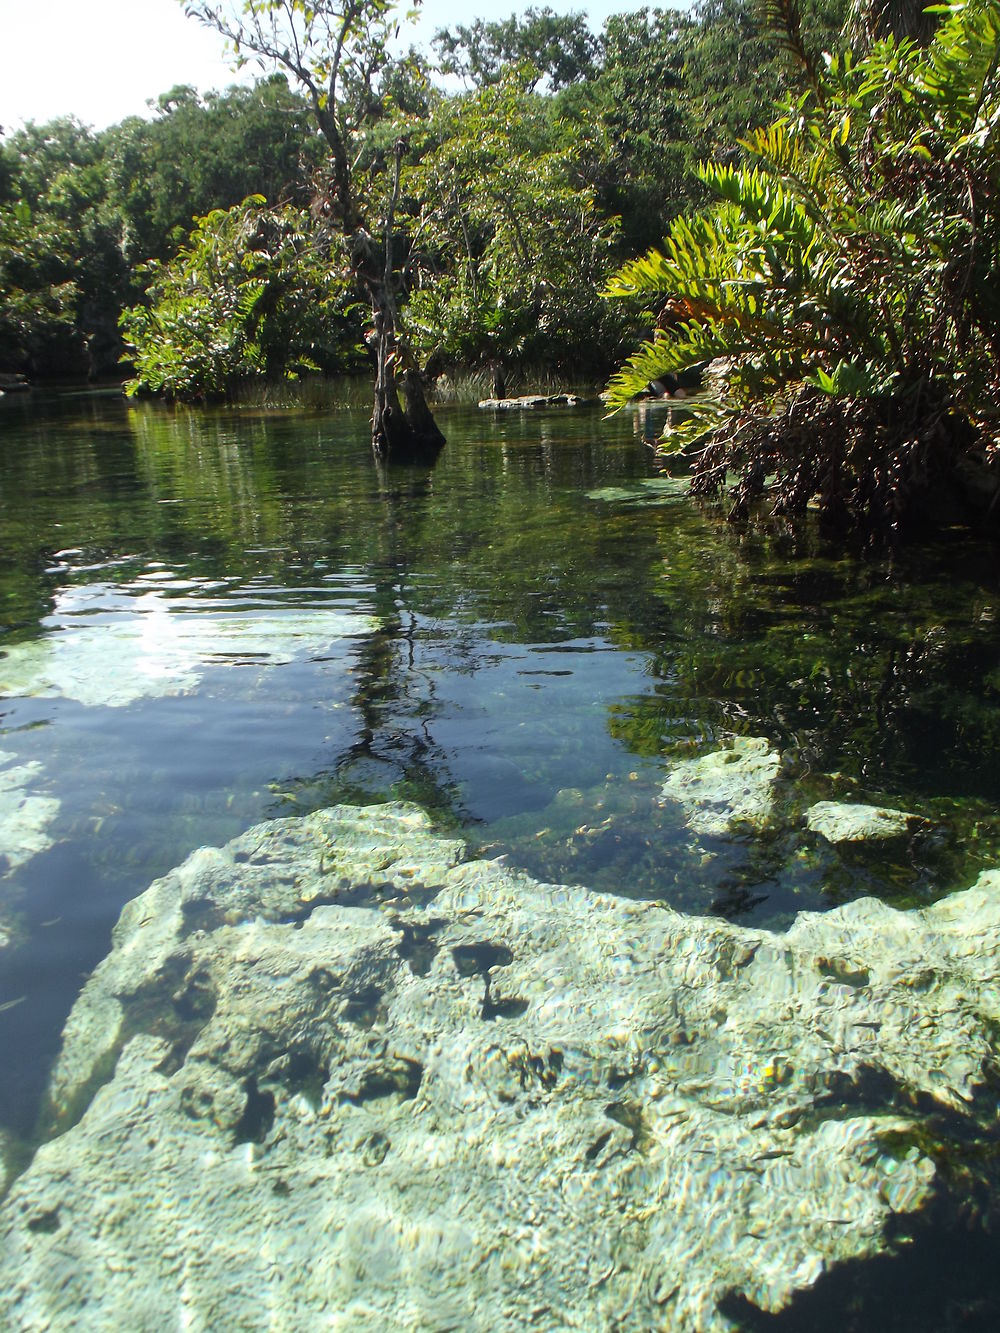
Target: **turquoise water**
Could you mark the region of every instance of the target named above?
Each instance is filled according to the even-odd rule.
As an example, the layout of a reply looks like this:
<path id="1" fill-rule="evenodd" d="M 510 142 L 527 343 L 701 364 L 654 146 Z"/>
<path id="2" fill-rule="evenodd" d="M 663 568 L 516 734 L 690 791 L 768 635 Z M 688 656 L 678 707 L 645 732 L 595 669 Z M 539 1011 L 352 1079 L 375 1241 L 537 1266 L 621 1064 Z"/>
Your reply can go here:
<path id="1" fill-rule="evenodd" d="M 445 828 L 537 875 L 769 926 L 869 891 L 906 906 L 967 885 L 999 852 L 1000 670 L 995 553 L 959 534 L 879 564 L 831 554 L 810 534 L 740 533 L 655 476 L 646 423 L 589 409 L 494 416 L 461 406 L 441 411 L 449 442 L 435 469 L 376 474 L 368 448 L 365 413 L 350 408 L 188 411 L 129 405 L 114 395 L 66 395 L 0 402 L 0 778 L 16 771 L 35 829 L 7 824 L 0 921 L 11 942 L 0 950 L 0 1125 L 29 1137 L 60 1029 L 86 974 L 105 953 L 120 906 L 199 845 L 221 843 L 261 819 L 346 801 L 417 800 Z M 661 789 L 670 765 L 737 735 L 763 736 L 781 752 L 790 817 L 767 837 L 696 838 Z M 825 797 L 882 801 L 925 817 L 924 832 L 887 852 L 837 851 L 804 836 L 794 811 Z"/>

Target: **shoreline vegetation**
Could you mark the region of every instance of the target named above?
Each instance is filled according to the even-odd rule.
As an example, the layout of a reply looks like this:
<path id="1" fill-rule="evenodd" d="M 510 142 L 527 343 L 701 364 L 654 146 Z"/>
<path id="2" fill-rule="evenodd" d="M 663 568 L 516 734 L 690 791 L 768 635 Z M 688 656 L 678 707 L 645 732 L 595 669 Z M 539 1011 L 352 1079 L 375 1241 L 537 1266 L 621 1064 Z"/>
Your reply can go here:
<path id="1" fill-rule="evenodd" d="M 997 492 L 998 233 L 994 134 L 1000 25 L 997 0 L 972 0 L 927 11 L 912 3 L 879 8 L 841 0 L 701 1 L 691 12 L 651 9 L 611 17 L 596 35 L 582 16 L 531 8 L 502 22 L 476 21 L 436 33 L 432 54 L 396 50 L 397 13 L 389 3 L 267 3 L 248 9 L 197 2 L 188 13 L 228 37 L 237 67 L 255 59 L 268 73 L 258 84 L 202 97 L 182 86 L 159 97 L 151 121 L 131 118 L 98 134 L 71 120 L 28 126 L 0 144 L 0 372 L 105 375 L 121 359 L 131 372 L 127 391 L 195 402 L 237 397 L 245 386 L 333 373 L 366 374 L 373 383 L 372 446 L 379 461 L 431 460 L 445 441 L 431 413 L 436 384 L 458 374 L 488 377 L 484 398 L 508 401 L 529 378 L 608 377 L 612 410 L 646 389 L 711 368 L 709 391 L 665 433 L 659 457 L 680 453 L 697 495 L 725 495 L 733 519 L 760 508 L 788 520 L 816 507 L 826 528 L 884 547 L 928 522 L 992 521 Z"/>

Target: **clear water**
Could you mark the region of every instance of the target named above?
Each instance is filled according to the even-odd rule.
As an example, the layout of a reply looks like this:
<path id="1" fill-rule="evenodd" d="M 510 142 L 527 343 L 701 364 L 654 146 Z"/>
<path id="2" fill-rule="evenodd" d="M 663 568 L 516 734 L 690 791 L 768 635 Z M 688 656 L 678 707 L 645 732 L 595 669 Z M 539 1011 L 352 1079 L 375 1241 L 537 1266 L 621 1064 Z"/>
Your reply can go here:
<path id="1" fill-rule="evenodd" d="M 494 416 L 458 407 L 441 412 L 449 443 L 435 469 L 377 475 L 368 450 L 365 412 L 355 409 L 175 411 L 93 394 L 0 402 L 0 753 L 0 774 L 28 766 L 27 794 L 60 803 L 46 825 L 47 849 L 0 848 L 0 923 L 12 940 L 0 953 L 0 1126 L 28 1137 L 60 1030 L 85 975 L 105 953 L 120 906 L 200 844 L 222 842 L 259 820 L 343 801 L 417 800 L 445 827 L 539 875 L 766 925 L 870 891 L 905 906 L 965 886 L 1000 853 L 1000 648 L 995 553 L 960 535 L 878 565 L 828 553 L 814 538 L 742 534 L 655 479 L 647 438 L 656 421 L 604 420 L 596 408 Z M 799 805 L 827 796 L 879 800 L 927 816 L 929 831 L 887 854 L 820 847 L 791 822 L 765 838 L 696 839 L 660 790 L 670 764 L 736 734 L 764 736 L 782 751 L 788 798 Z"/>

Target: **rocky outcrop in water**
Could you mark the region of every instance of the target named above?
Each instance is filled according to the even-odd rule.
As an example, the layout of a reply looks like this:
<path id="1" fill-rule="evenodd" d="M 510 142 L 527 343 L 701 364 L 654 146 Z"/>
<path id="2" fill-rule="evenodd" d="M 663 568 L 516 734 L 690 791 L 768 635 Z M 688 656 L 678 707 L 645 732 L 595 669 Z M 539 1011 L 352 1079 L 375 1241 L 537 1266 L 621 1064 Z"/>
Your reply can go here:
<path id="1" fill-rule="evenodd" d="M 479 408 L 488 410 L 503 411 L 533 410 L 551 407 L 573 407 L 589 405 L 597 400 L 570 393 L 557 393 L 553 394 L 526 395 L 510 398 L 493 398 L 480 400 L 478 404 Z"/>
<path id="2" fill-rule="evenodd" d="M 24 889 L 17 872 L 32 859 L 54 845 L 52 828 L 60 809 L 60 800 L 44 793 L 43 765 L 35 761 L 18 763 L 14 754 L 0 750 L 0 952 L 8 947 L 19 934 L 19 916 Z M 5 1007 L 17 1002 L 17 997 L 11 997 L 0 984 L 0 1016 L 5 1012 Z"/>
<path id="3" fill-rule="evenodd" d="M 719 1304 L 734 1297 L 775 1312 L 843 1262 L 879 1253 L 943 1188 L 932 1144 L 973 1137 L 996 1117 L 996 1093 L 987 1084 L 1000 1012 L 1000 873 L 926 910 L 904 913 L 865 899 L 823 915 L 802 915 L 783 936 L 680 915 L 662 906 L 536 882 L 489 862 L 463 860 L 462 844 L 437 837 L 412 806 L 334 810 L 256 827 L 222 849 L 202 849 L 124 909 L 109 956 L 88 982 L 70 1020 L 52 1086 L 52 1115 L 61 1132 L 41 1149 L 0 1208 L 0 1324 L 11 1328 L 70 1327 L 84 1310 L 92 1328 L 347 1328 L 353 1330 L 714 1330 L 729 1326 Z"/>
<path id="4" fill-rule="evenodd" d="M 922 822 L 912 815 L 895 809 L 860 803 L 821 801 L 810 807 L 805 813 L 806 827 L 834 844 L 846 842 L 878 842 L 905 836 L 910 829 Z"/>
<path id="5" fill-rule="evenodd" d="M 765 737 L 733 737 L 730 746 L 676 764 L 662 787 L 662 798 L 678 801 L 685 808 L 688 826 L 698 834 L 722 836 L 742 828 L 760 829 L 766 826 L 772 815 L 776 782 L 780 766 L 780 756 L 771 749 Z"/>

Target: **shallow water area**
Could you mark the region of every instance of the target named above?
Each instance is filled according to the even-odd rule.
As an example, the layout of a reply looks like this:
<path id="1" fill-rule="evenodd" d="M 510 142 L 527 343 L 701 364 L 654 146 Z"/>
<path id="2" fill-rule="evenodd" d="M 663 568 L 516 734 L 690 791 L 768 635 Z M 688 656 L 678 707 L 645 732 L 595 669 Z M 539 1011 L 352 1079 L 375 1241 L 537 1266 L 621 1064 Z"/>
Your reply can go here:
<path id="1" fill-rule="evenodd" d="M 439 828 L 531 875 L 749 924 L 783 929 L 799 909 L 825 909 L 869 893 L 902 907 L 931 902 L 1000 863 L 1000 656 L 996 554 L 963 534 L 868 565 L 825 548 L 813 535 L 741 533 L 654 469 L 648 415 L 604 421 L 598 409 L 556 409 L 499 416 L 456 405 L 440 412 L 448 443 L 434 469 L 375 471 L 363 412 L 337 404 L 298 410 L 168 409 L 102 396 L 36 396 L 0 403 L 0 1013 L 0 1130 L 28 1142 L 65 1020 L 86 976 L 105 955 L 120 908 L 200 846 L 218 846 L 266 818 L 403 798 L 426 809 Z M 738 737 L 775 756 L 772 809 L 759 823 L 696 820 L 668 784 L 679 766 L 732 745 Z M 804 813 L 819 801 L 870 803 L 913 816 L 893 838 L 835 843 L 807 828 Z"/>

